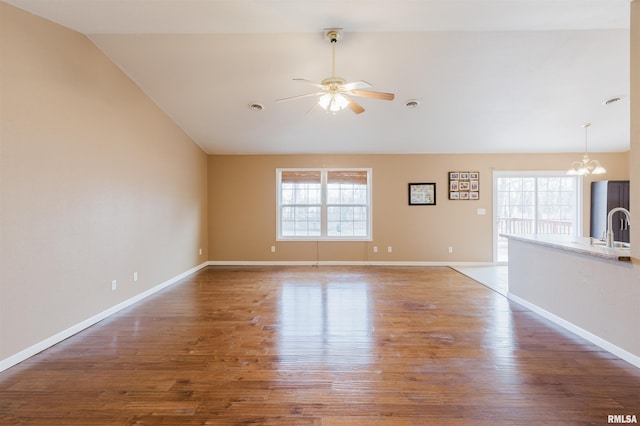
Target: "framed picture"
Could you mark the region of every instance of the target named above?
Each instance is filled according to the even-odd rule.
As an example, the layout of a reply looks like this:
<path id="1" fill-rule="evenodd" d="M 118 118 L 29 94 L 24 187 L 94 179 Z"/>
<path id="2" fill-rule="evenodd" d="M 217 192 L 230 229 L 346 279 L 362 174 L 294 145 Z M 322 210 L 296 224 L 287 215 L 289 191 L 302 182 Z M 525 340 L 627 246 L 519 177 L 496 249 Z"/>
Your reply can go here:
<path id="1" fill-rule="evenodd" d="M 408 187 L 409 205 L 436 205 L 436 183 L 409 183 Z"/>
<path id="2" fill-rule="evenodd" d="M 451 171 L 449 174 L 449 200 L 479 200 L 479 192 L 480 188 L 479 183 L 479 172 L 475 171 Z"/>

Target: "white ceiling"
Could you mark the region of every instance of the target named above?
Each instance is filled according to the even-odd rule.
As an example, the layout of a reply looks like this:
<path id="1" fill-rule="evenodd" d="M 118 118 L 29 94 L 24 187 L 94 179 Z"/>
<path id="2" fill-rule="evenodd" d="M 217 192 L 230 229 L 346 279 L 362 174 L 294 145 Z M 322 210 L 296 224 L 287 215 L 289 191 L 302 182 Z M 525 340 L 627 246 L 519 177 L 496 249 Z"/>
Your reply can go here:
<path id="1" fill-rule="evenodd" d="M 629 149 L 629 0 L 143 0 L 4 0 L 9 3 L 86 34 L 208 153 L 484 153 L 581 152 L 585 146 L 582 124 L 589 121 L 589 151 L 625 151 Z M 348 110 L 331 116 L 319 109 L 307 114 L 314 98 L 275 103 L 276 99 L 315 91 L 312 87 L 291 79 L 302 78 L 318 82 L 331 75 L 331 44 L 323 39 L 323 28 L 344 27 L 344 37 L 336 45 L 336 74 L 349 81 L 367 80 L 375 90 L 396 93 L 394 102 L 357 98 L 367 111 L 357 116 Z M 415 110 L 403 105 L 412 98 L 421 102 Z M 250 102 L 264 105 L 261 113 L 248 109 Z M 602 101 L 615 96 L 623 99 L 606 107 Z"/>

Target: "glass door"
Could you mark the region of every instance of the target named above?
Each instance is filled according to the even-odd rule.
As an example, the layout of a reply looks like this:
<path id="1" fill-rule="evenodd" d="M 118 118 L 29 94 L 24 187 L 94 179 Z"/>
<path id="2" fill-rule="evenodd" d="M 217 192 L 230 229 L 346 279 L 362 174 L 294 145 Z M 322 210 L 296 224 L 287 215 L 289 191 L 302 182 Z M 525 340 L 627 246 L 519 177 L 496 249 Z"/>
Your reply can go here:
<path id="1" fill-rule="evenodd" d="M 581 181 L 579 176 L 568 176 L 563 172 L 503 172 L 495 171 L 494 176 L 494 255 L 495 263 L 504 264 L 508 262 L 508 240 L 500 234 L 541 235 L 578 235 L 580 227 L 581 207 Z"/>

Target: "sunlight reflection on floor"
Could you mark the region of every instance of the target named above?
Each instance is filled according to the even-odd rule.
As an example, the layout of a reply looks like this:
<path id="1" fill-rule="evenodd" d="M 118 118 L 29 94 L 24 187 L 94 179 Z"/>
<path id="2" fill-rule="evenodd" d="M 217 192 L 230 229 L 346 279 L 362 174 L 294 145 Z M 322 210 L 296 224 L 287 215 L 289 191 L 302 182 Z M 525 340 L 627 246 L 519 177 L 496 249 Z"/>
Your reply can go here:
<path id="1" fill-rule="evenodd" d="M 283 284 L 279 305 L 280 313 L 279 358 L 282 362 L 294 365 L 298 363 L 327 365 L 332 364 L 364 365 L 369 363 L 372 344 L 372 325 L 370 315 L 369 291 L 366 283 L 358 282 L 288 282 Z"/>

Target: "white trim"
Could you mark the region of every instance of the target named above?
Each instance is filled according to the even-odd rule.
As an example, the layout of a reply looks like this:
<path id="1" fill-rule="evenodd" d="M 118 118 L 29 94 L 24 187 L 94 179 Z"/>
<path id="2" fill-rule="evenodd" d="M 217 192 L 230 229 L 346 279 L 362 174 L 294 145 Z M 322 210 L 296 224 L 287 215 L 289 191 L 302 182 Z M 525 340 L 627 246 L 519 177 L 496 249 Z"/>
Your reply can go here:
<path id="1" fill-rule="evenodd" d="M 373 202 L 372 198 L 373 192 L 373 168 L 364 168 L 360 167 L 350 168 L 321 167 L 319 168 L 276 168 L 276 241 L 281 242 L 302 241 L 306 242 L 313 241 L 319 242 L 330 241 L 353 242 L 369 242 L 373 241 L 373 218 L 372 214 L 373 206 Z M 346 236 L 344 237 L 328 235 L 327 196 L 327 176 L 330 171 L 363 171 L 367 172 L 367 235 L 363 236 Z M 281 236 L 282 188 L 282 173 L 288 171 L 316 171 L 321 173 L 321 202 L 317 206 L 321 208 L 320 227 L 321 225 L 320 235 L 314 236 Z"/>
<path id="2" fill-rule="evenodd" d="M 148 297 L 169 286 L 207 266 L 207 261 L 197 266 L 186 271 L 181 274 L 120 303 L 79 323 L 60 332 L 17 353 L 0 361 L 0 372 L 1 372 L 66 339 L 101 321 L 125 308 L 130 306 Z"/>
<path id="3" fill-rule="evenodd" d="M 508 293 L 507 297 L 517 303 L 527 308 L 537 314 L 551 321 L 573 333 L 596 345 L 631 364 L 640 369 L 640 357 L 617 346 L 588 331 L 583 329 L 572 323 L 534 304 L 511 293 Z"/>
<path id="4" fill-rule="evenodd" d="M 412 261 L 329 261 L 318 261 L 310 260 L 308 261 L 211 261 L 207 262 L 207 266 L 306 266 L 313 265 L 334 266 L 443 266 L 452 267 L 493 266 L 492 262 L 450 262 Z"/>

